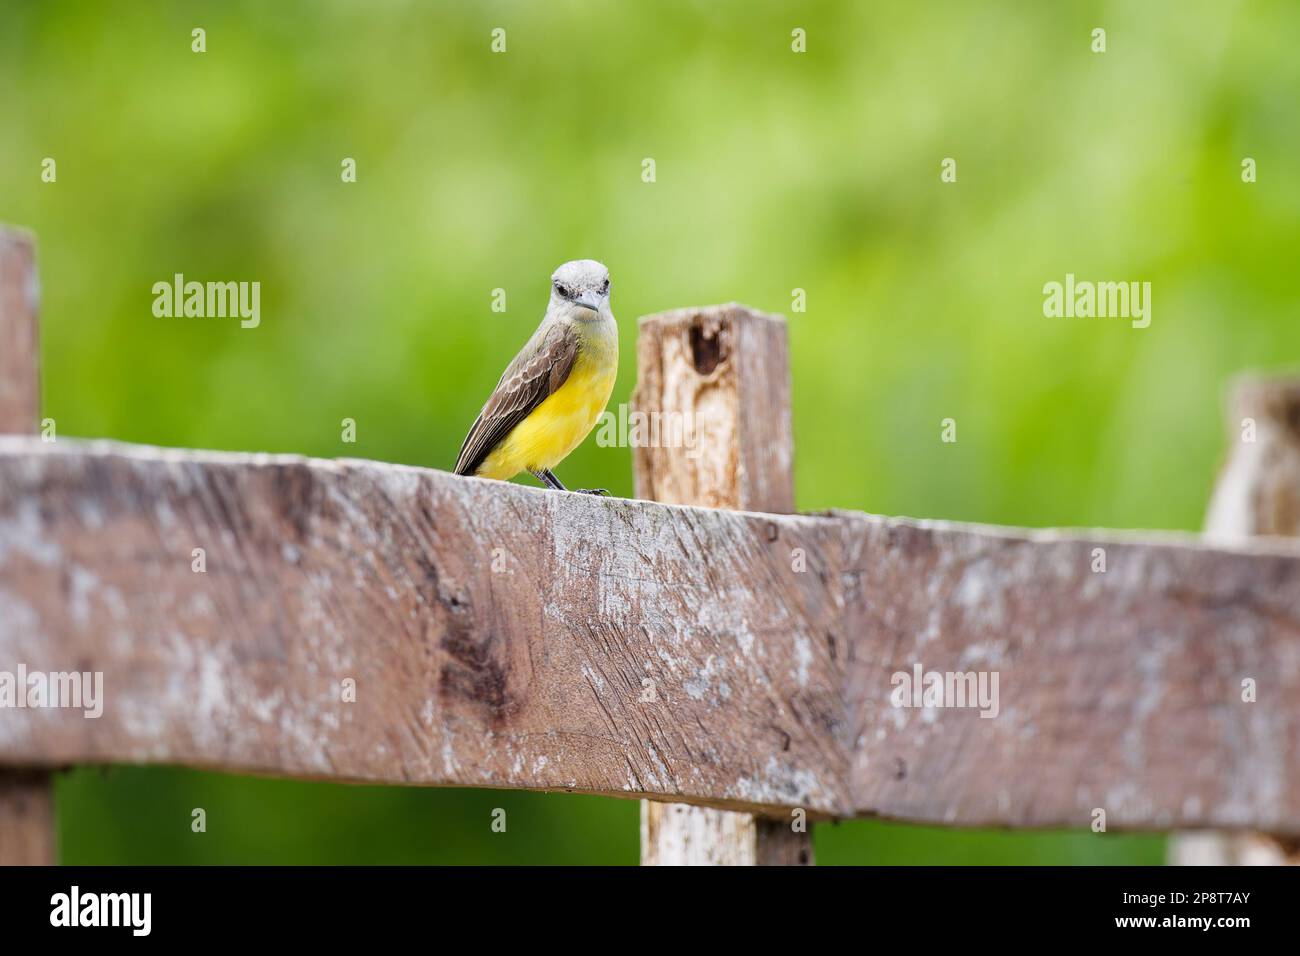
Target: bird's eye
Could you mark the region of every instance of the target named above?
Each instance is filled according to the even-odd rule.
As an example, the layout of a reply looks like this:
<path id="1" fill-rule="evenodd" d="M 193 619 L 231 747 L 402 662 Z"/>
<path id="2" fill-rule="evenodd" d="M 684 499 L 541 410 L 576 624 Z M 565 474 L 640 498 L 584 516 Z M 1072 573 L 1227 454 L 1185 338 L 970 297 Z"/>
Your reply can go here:
<path id="1" fill-rule="evenodd" d="M 565 298 L 570 298 L 571 296 L 569 289 L 562 284 L 557 282 L 555 285 L 555 289 L 559 295 Z"/>
<path id="2" fill-rule="evenodd" d="M 603 284 L 602 289 L 602 294 L 608 294 L 610 287 L 610 280 L 606 279 Z"/>

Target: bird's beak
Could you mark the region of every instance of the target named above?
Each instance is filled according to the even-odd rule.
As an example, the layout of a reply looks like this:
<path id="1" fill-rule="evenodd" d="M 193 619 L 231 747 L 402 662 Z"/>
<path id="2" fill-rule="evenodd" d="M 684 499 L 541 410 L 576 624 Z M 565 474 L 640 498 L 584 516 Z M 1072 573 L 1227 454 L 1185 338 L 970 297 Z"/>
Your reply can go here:
<path id="1" fill-rule="evenodd" d="M 593 311 L 599 311 L 601 303 L 599 294 L 593 291 L 584 291 L 579 296 L 574 299 L 575 303 Z"/>

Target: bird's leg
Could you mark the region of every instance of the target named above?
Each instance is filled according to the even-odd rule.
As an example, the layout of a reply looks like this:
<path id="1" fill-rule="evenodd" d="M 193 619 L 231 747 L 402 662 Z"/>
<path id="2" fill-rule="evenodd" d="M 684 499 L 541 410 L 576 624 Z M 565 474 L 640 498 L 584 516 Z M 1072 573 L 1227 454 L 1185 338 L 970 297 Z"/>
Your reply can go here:
<path id="1" fill-rule="evenodd" d="M 550 489 L 555 490 L 567 491 L 556 475 L 547 468 L 531 472 Z M 605 496 L 609 494 L 608 489 L 573 489 L 574 493 Z"/>
<path id="2" fill-rule="evenodd" d="M 555 475 L 548 469 L 540 469 L 538 470 L 530 470 L 532 474 L 548 488 L 552 490 L 566 491 L 567 490 Z"/>

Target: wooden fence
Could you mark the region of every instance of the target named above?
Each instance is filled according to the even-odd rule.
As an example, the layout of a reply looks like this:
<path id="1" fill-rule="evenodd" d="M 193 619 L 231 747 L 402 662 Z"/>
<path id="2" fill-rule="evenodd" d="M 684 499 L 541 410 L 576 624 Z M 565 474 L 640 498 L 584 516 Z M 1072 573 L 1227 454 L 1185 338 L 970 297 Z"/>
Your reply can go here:
<path id="1" fill-rule="evenodd" d="M 163 764 L 337 781 L 571 791 L 641 799 L 645 862 L 812 862 L 808 821 L 869 816 L 955 826 L 1257 831 L 1300 836 L 1300 547 L 1280 536 L 1300 531 L 1300 389 L 1284 384 L 1246 383 L 1230 416 L 1234 450 L 1216 501 L 1221 542 L 1174 534 L 1032 531 L 836 512 L 795 516 L 785 323 L 736 305 L 669 313 L 640 320 L 637 409 L 697 415 L 700 449 L 641 447 L 634 451 L 637 494 L 657 501 L 590 498 L 370 461 L 194 451 L 15 435 L 0 436 L 0 671 L 103 672 L 105 705 L 98 719 L 69 708 L 3 708 L 0 720 L 0 862 L 53 860 L 50 770 L 75 764 Z M 30 240 L 0 232 L 0 432 L 33 432 L 37 420 L 36 281 Z M 971 707 L 895 707 L 897 678 L 924 672 L 997 675 L 997 715 Z M 1241 418 L 1254 419 L 1253 442 L 1241 442 Z"/>

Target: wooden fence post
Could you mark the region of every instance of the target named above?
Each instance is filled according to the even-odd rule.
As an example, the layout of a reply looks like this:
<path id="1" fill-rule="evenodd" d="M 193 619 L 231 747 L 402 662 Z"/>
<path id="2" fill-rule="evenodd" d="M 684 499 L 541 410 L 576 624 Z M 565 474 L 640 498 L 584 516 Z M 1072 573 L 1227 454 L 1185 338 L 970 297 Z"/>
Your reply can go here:
<path id="1" fill-rule="evenodd" d="M 794 510 L 793 459 L 788 348 L 785 319 L 733 305 L 685 309 L 643 317 L 638 324 L 638 377 L 632 404 L 643 429 L 642 441 L 633 441 L 636 496 L 660 502 L 789 514 Z M 643 865 L 805 865 L 814 861 L 810 822 L 796 833 L 790 820 L 756 818 L 748 814 L 687 805 L 641 801 L 641 856 Z"/>
<path id="2" fill-rule="evenodd" d="M 1245 375 L 1234 383 L 1227 405 L 1228 456 L 1214 488 L 1203 531 L 1210 544 L 1236 544 L 1255 535 L 1300 537 L 1300 378 L 1262 378 Z M 1300 840 L 1261 833 L 1227 833 L 1207 831 L 1177 834 L 1171 841 L 1169 859 L 1175 865 L 1300 865 Z M 1267 675 L 1243 675 L 1265 683 Z M 1261 700 L 1249 706 L 1266 707 L 1270 705 Z"/>
<path id="3" fill-rule="evenodd" d="M 0 433 L 35 434 L 39 423 L 38 289 L 33 240 L 27 233 L 0 226 Z M 55 861 L 53 797 L 52 782 L 49 772 L 0 767 L 0 865 L 49 865 Z M 12 666 L 15 662 L 0 661 L 0 667 Z"/>

